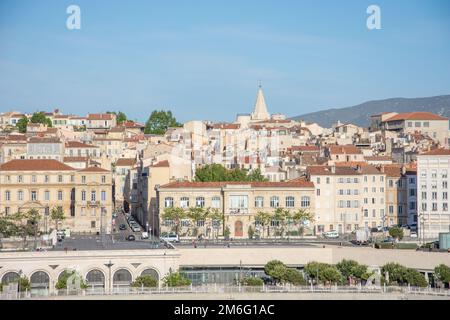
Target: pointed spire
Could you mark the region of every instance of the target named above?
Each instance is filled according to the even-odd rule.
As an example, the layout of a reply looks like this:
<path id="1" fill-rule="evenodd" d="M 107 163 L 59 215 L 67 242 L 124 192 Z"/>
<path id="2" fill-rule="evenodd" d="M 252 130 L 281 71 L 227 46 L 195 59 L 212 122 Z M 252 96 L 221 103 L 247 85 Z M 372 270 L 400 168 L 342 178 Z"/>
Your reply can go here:
<path id="1" fill-rule="evenodd" d="M 259 82 L 259 87 L 253 113 L 252 114 L 252 120 L 265 120 L 270 119 L 270 115 L 267 108 L 265 101 L 263 92 L 260 81 Z"/>

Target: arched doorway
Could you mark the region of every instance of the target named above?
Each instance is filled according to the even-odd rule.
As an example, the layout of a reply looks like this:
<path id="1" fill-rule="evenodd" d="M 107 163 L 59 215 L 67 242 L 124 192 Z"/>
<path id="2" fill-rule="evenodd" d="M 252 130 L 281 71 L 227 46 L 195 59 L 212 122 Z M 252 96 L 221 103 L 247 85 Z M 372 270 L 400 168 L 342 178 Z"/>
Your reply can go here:
<path id="1" fill-rule="evenodd" d="M 18 282 L 18 281 L 20 277 L 18 273 L 16 272 L 6 272 L 8 273 L 4 274 L 1 280 L 1 284 L 4 285 L 6 285 L 10 283 Z"/>
<path id="2" fill-rule="evenodd" d="M 37 271 L 31 275 L 30 280 L 31 289 L 31 293 L 37 295 L 47 295 L 48 293 L 50 281 L 49 275 L 45 272 L 41 271 Z"/>
<path id="3" fill-rule="evenodd" d="M 243 225 L 242 221 L 237 221 L 235 222 L 234 233 L 235 237 L 243 237 Z"/>
<path id="4" fill-rule="evenodd" d="M 86 276 L 86 278 L 87 290 L 95 292 L 103 292 L 105 287 L 105 277 L 102 271 L 98 270 L 99 269 L 96 269 L 89 271 Z"/>
<path id="5" fill-rule="evenodd" d="M 159 282 L 159 275 L 157 271 L 155 269 L 151 268 L 146 268 L 141 274 L 141 276 L 149 276 L 155 279 Z"/>
<path id="6" fill-rule="evenodd" d="M 113 280 L 113 286 L 115 291 L 119 291 L 122 289 L 127 289 L 130 287 L 132 280 L 132 276 L 130 272 L 128 270 L 124 269 L 119 269 L 114 273 Z"/>

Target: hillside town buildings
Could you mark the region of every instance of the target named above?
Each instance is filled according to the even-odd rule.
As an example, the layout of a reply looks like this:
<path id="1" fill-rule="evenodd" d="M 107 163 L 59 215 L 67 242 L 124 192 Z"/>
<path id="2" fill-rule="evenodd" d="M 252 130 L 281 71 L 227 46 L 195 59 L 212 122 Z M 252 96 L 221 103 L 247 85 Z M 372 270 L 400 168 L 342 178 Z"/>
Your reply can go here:
<path id="1" fill-rule="evenodd" d="M 386 113 L 371 116 L 370 126 L 363 128 L 351 123 L 338 122 L 330 128 L 324 128 L 315 123 L 289 119 L 286 115 L 269 113 L 263 89 L 259 86 L 252 112 L 238 114 L 233 122 L 214 122 L 195 119 L 159 135 L 144 133 L 145 125 L 132 121 L 118 122 L 115 113 L 90 113 L 86 115 L 68 115 L 57 109 L 44 113 L 52 125 L 28 122 L 25 133 L 20 133 L 17 124 L 20 119 L 33 116 L 16 110 L 0 113 L 0 216 L 36 207 L 44 216 L 55 206 L 61 206 L 67 216 L 63 226 L 77 232 L 99 232 L 105 218 L 105 233 L 113 230 L 112 211 L 122 209 L 136 217 L 143 227 L 157 234 L 174 231 L 172 222 L 163 220 L 164 210 L 169 207 L 200 207 L 217 209 L 223 217 L 221 223 L 209 221 L 197 223 L 198 233 L 207 236 L 223 236 L 227 226 L 232 238 L 245 238 L 249 236 L 249 227 L 260 230 L 255 216 L 260 211 L 274 212 L 278 208 L 308 210 L 315 217 L 308 226 L 310 232 L 317 235 L 334 230 L 344 235 L 362 228 L 387 227 L 398 225 L 418 225 L 425 237 L 436 238 L 440 232 L 449 232 L 447 185 L 449 165 L 449 119 L 428 112 Z M 209 164 L 219 164 L 229 169 L 259 170 L 267 182 L 222 182 L 200 183 L 195 181 L 195 172 Z M 269 236 L 274 238 L 279 230 L 276 220 L 269 227 Z M 184 221 L 181 233 L 192 236 L 189 223 Z"/>

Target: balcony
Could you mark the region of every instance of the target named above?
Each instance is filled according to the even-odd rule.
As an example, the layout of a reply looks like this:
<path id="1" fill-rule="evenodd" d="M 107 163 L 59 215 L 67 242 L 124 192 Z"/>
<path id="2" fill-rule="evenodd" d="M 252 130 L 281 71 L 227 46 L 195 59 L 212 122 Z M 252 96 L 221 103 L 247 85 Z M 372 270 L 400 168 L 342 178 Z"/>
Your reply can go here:
<path id="1" fill-rule="evenodd" d="M 91 207 L 98 207 L 100 205 L 100 201 L 87 201 L 87 205 Z"/>
<path id="2" fill-rule="evenodd" d="M 248 214 L 249 212 L 248 208 L 229 208 L 228 213 L 234 215 L 241 215 Z"/>

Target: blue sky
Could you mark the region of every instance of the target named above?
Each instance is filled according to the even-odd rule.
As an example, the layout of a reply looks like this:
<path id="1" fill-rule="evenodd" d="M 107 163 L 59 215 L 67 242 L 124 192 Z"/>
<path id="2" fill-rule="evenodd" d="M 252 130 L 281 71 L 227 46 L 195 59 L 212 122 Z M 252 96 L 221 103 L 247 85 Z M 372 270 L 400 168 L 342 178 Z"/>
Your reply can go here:
<path id="1" fill-rule="evenodd" d="M 257 81 L 261 79 L 270 112 L 292 116 L 328 108 L 350 106 L 369 100 L 397 97 L 416 97 L 450 94 L 450 0 L 353 0 L 279 1 L 255 0 L 125 1 L 77 0 L 67 1 L 1 0 L 0 5 L 0 111 L 19 110 L 29 112 L 58 107 L 65 113 L 83 114 L 109 110 L 123 110 L 132 118 L 144 122 L 153 109 L 170 109 L 180 121 L 199 120 L 233 121 L 236 113 L 248 113 L 252 111 L 257 89 Z M 382 30 L 368 30 L 366 26 L 367 8 L 371 3 L 381 7 Z M 66 9 L 71 3 L 81 7 L 81 30 L 67 30 L 66 25 Z"/>

